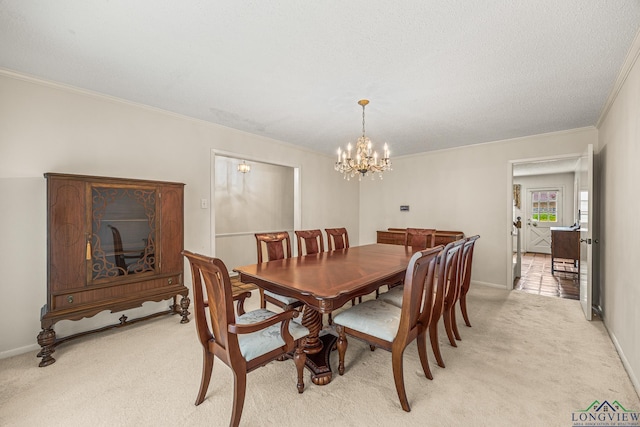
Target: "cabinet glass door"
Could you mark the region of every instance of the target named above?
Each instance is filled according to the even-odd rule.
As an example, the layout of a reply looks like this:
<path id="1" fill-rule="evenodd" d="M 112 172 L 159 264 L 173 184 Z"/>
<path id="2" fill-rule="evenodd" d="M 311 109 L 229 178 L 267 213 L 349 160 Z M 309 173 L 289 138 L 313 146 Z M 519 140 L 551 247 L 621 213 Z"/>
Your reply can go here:
<path id="1" fill-rule="evenodd" d="M 92 229 L 91 262 L 91 278 L 93 282 L 114 277 L 131 275 L 154 271 L 156 263 L 155 257 L 156 227 L 156 190 L 152 188 L 98 187 L 92 187 Z"/>

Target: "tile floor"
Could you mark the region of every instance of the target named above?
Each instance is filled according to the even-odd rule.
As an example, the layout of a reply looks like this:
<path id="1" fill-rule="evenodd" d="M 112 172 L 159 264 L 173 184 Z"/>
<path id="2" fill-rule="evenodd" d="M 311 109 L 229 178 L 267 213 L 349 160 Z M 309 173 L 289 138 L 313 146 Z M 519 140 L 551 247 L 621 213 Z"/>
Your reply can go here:
<path id="1" fill-rule="evenodd" d="M 551 273 L 551 256 L 547 254 L 531 253 L 526 253 L 522 255 L 521 273 L 521 277 L 515 280 L 514 285 L 514 289 L 521 290 L 525 292 L 548 296 L 552 296 L 570 299 L 579 300 L 579 291 L 580 287 L 578 275 L 570 273 L 578 271 L 571 260 L 556 260 L 556 270 L 554 274 Z"/>

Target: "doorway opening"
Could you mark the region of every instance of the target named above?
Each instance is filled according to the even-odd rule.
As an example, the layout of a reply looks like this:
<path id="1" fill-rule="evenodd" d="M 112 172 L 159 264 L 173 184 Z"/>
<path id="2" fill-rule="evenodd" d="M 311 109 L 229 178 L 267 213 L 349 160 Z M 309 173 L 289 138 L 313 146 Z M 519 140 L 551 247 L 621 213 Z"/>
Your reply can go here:
<path id="1" fill-rule="evenodd" d="M 572 274 L 574 267 L 570 260 L 555 259 L 555 268 L 552 268 L 551 243 L 551 227 L 566 227 L 574 225 L 578 220 L 576 177 L 579 154 L 561 157 L 522 160 L 511 162 L 510 177 L 513 194 L 510 211 L 513 221 L 512 237 L 509 250 L 510 280 L 514 289 L 537 294 L 578 300 L 580 286 L 577 274 Z"/>
<path id="2" fill-rule="evenodd" d="M 217 257 L 222 259 L 230 271 L 230 275 L 236 275 L 231 270 L 235 267 L 257 263 L 255 233 L 285 231 L 291 233 L 300 227 L 300 174 L 299 167 L 289 165 L 270 163 L 233 153 L 214 151 L 212 158 L 211 185 L 212 190 L 211 203 L 212 252 Z"/>

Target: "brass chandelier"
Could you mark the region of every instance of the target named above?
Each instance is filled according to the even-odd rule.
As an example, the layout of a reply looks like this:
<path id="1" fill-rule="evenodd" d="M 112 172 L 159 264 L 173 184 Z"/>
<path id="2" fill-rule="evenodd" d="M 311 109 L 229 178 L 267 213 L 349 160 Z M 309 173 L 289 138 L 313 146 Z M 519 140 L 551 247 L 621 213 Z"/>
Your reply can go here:
<path id="1" fill-rule="evenodd" d="M 383 172 L 392 170 L 389 155 L 389 150 L 387 144 L 385 143 L 382 156 L 380 158 L 377 152 L 372 150 L 372 144 L 370 139 L 365 136 L 365 106 L 370 102 L 364 99 L 357 102 L 362 106 L 362 136 L 358 138 L 355 149 L 355 158 L 352 157 L 352 147 L 350 142 L 346 150 L 338 149 L 338 157 L 335 166 L 335 170 L 343 174 L 345 179 L 349 180 L 359 174 L 359 180 L 370 174 L 373 180 L 376 172 L 381 179 Z"/>

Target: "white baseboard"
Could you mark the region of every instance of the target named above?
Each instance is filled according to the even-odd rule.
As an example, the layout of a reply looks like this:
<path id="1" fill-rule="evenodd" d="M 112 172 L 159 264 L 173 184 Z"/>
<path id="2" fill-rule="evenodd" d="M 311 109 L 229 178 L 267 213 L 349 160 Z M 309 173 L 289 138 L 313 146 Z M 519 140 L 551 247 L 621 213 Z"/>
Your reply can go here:
<path id="1" fill-rule="evenodd" d="M 40 346 L 37 344 L 32 344 L 27 346 L 26 346 L 8 350 L 6 351 L 0 352 L 0 359 L 4 359 L 8 358 L 40 349 Z"/>
<path id="2" fill-rule="evenodd" d="M 618 353 L 621 359 L 623 365 L 635 389 L 636 393 L 640 399 L 640 382 L 624 353 L 616 337 L 607 326 L 606 322 L 603 321 L 604 326 Z"/>
<path id="3" fill-rule="evenodd" d="M 471 280 L 471 285 L 479 285 L 491 287 L 506 290 L 510 290 L 505 285 L 479 281 Z"/>

